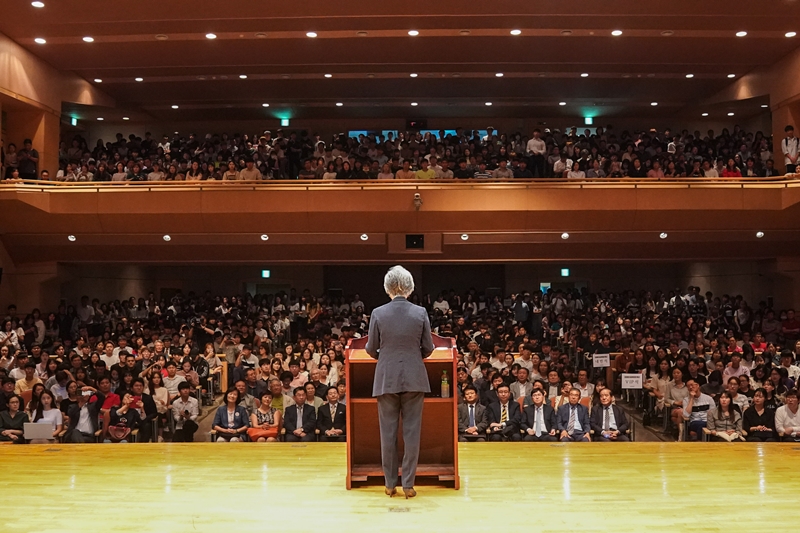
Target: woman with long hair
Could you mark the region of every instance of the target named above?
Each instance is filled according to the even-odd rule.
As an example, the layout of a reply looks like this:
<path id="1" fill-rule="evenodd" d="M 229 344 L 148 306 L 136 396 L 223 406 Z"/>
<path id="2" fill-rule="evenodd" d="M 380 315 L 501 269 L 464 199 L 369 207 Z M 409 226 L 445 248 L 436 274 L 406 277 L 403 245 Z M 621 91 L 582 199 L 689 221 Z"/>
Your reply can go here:
<path id="1" fill-rule="evenodd" d="M 56 406 L 56 400 L 52 393 L 44 389 L 40 394 L 38 404 L 35 411 L 32 414 L 32 422 L 37 423 L 51 424 L 53 428 L 52 438 L 48 439 L 32 440 L 31 443 L 38 444 L 45 444 L 49 442 L 54 442 L 63 428 L 63 416 L 60 410 Z"/>
<path id="2" fill-rule="evenodd" d="M 720 394 L 717 407 L 710 410 L 707 415 L 707 427 L 713 440 L 720 441 L 732 442 L 741 440 L 742 422 L 742 417 L 738 410 L 734 408 L 732 397 L 729 392 L 725 391 Z"/>

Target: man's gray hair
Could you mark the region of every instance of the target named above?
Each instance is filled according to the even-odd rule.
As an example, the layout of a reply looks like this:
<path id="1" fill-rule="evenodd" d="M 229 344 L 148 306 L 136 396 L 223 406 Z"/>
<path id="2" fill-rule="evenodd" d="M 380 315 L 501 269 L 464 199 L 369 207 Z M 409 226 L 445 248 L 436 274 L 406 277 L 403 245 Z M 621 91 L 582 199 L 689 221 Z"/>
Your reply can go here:
<path id="1" fill-rule="evenodd" d="M 386 293 L 392 298 L 399 296 L 408 297 L 414 290 L 414 282 L 413 277 L 410 272 L 401 266 L 397 265 L 390 268 L 386 274 L 384 280 L 384 288 Z"/>

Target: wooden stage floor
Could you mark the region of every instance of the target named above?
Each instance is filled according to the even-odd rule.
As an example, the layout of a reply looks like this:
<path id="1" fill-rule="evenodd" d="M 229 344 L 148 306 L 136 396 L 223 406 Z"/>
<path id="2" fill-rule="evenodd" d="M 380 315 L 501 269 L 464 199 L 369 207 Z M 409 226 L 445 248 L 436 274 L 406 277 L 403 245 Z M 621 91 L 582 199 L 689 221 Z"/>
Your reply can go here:
<path id="1" fill-rule="evenodd" d="M 0 446 L 1 493 L 0 498 L 0 529 L 3 533 L 113 531 L 176 533 L 181 532 L 237 533 L 262 531 L 411 532 L 621 531 L 725 531 L 789 531 L 797 528 L 797 470 L 800 465 L 800 446 L 789 444 L 710 443 L 554 444 L 514 443 L 460 445 L 462 490 L 420 485 L 416 500 L 389 499 L 378 486 L 345 491 L 345 444 L 194 444 Z"/>

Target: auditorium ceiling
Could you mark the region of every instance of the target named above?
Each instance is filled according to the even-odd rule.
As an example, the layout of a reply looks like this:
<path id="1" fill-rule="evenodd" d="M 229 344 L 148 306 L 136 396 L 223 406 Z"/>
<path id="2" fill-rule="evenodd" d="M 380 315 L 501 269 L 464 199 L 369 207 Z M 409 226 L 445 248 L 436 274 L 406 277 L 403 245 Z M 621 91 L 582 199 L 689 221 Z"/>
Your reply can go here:
<path id="1" fill-rule="evenodd" d="M 0 30 L 46 62 L 93 82 L 116 100 L 119 109 L 161 121 L 280 118 L 485 116 L 489 117 L 666 116 L 699 114 L 702 102 L 753 69 L 774 63 L 800 45 L 800 37 L 786 37 L 800 30 L 800 1 L 705 0 L 633 1 L 560 0 L 469 2 L 451 0 L 386 2 L 356 0 L 291 2 L 184 0 L 123 2 L 43 0 L 44 7 L 34 8 L 28 0 L 0 0 Z M 754 100 L 737 109 L 737 116 L 760 113 L 767 100 Z"/>

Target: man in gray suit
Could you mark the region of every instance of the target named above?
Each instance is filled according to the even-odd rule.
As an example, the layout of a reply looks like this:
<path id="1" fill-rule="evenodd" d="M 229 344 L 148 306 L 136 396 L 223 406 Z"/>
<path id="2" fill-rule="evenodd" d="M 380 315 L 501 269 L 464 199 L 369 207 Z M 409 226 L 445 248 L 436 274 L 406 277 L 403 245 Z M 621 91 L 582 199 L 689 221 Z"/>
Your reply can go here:
<path id="1" fill-rule="evenodd" d="M 407 298 L 414 290 L 413 276 L 401 266 L 393 266 L 384 277 L 384 289 L 393 301 L 374 310 L 371 314 L 366 352 L 377 361 L 372 396 L 377 398 L 381 444 L 382 464 L 385 477 L 385 493 L 391 497 L 395 495 L 398 475 L 398 449 L 397 434 L 401 414 L 403 422 L 404 457 L 402 463 L 402 487 L 406 498 L 415 497 L 414 484 L 419 452 L 424 394 L 430 391 L 430 385 L 423 360 L 434 351 L 428 314 L 424 308 L 408 302 Z"/>

